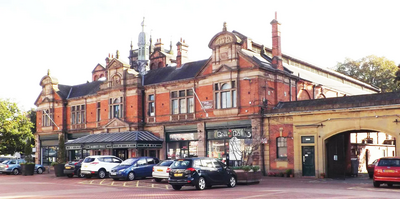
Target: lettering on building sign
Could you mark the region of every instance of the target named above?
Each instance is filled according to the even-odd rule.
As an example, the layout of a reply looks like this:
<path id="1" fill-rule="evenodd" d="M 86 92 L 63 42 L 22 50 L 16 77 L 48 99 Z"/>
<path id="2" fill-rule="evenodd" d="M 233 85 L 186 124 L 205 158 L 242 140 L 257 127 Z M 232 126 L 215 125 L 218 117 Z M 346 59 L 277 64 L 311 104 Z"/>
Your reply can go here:
<path id="1" fill-rule="evenodd" d="M 214 136 L 217 138 L 229 138 L 233 137 L 242 138 L 251 138 L 252 134 L 250 131 L 246 131 L 245 129 L 230 129 L 227 131 L 216 131 Z"/>
<path id="2" fill-rule="evenodd" d="M 201 103 L 204 109 L 212 109 L 213 107 L 213 101 L 211 100 L 207 101 L 201 101 Z"/>
<path id="3" fill-rule="evenodd" d="M 220 45 L 233 42 L 233 38 L 231 36 L 227 35 L 223 35 L 219 37 L 218 37 L 214 43 L 214 45 Z"/>
<path id="4" fill-rule="evenodd" d="M 66 146 L 66 149 L 69 150 L 81 149 L 81 146 Z"/>

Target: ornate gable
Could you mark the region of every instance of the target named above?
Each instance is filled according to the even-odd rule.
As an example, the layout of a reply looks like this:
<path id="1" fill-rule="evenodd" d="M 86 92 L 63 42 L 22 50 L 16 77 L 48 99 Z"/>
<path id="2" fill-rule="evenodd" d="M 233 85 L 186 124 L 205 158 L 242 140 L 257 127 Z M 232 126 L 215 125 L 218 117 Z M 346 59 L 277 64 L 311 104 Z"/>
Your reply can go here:
<path id="1" fill-rule="evenodd" d="M 93 71 L 92 70 L 92 74 L 93 72 L 104 71 L 105 69 L 101 64 L 97 64 Z"/>
<path id="2" fill-rule="evenodd" d="M 213 37 L 209 43 L 209 48 L 213 49 L 212 50 L 212 65 L 213 65 L 212 69 L 214 73 L 220 66 L 225 64 L 233 69 L 237 68 L 239 63 L 238 62 L 238 52 L 240 51 L 241 47 L 241 39 L 234 34 L 230 32 L 227 31 L 226 27 L 226 23 L 224 23 L 223 31 L 217 34 Z"/>
<path id="3" fill-rule="evenodd" d="M 129 124 L 125 122 L 118 118 L 114 118 L 106 124 L 103 128 L 109 129 L 116 128 L 128 128 L 129 126 Z"/>

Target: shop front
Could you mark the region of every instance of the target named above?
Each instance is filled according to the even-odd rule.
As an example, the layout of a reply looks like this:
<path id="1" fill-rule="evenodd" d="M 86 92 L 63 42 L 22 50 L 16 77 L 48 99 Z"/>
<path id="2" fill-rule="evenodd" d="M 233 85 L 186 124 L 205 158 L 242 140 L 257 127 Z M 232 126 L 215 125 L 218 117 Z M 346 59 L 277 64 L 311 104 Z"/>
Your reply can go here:
<path id="1" fill-rule="evenodd" d="M 82 147 L 77 148 L 79 149 L 69 149 L 68 152 L 68 159 L 69 161 L 79 159 L 84 158 L 90 155 L 90 154 L 89 150 L 83 149 L 82 151 Z M 77 139 L 91 134 L 88 132 L 84 132 L 86 133 L 69 133 L 67 134 L 68 142 L 70 142 Z"/>
<path id="2" fill-rule="evenodd" d="M 145 156 L 155 157 L 159 158 L 159 152 L 162 147 L 163 140 L 159 138 L 150 132 L 146 131 L 131 131 L 129 132 L 108 133 L 94 134 L 88 135 L 66 143 L 66 149 L 70 152 L 67 154 L 72 154 L 72 150 L 76 154 L 78 150 L 81 155 L 79 158 L 83 158 L 89 155 L 113 155 L 118 157 L 124 160 L 132 157 Z"/>
<path id="3" fill-rule="evenodd" d="M 246 120 L 244 121 L 236 121 L 213 123 L 206 123 L 207 139 L 207 156 L 219 159 L 225 163 L 229 158 L 229 165 L 239 166 L 243 164 L 243 161 L 246 157 L 248 148 L 251 146 L 252 139 L 251 120 Z"/>
<path id="4" fill-rule="evenodd" d="M 41 135 L 39 136 L 40 146 L 40 164 L 47 166 L 48 166 L 52 163 L 50 162 L 56 162 L 57 158 L 58 146 L 58 134 L 53 134 L 51 135 Z"/>
<path id="5" fill-rule="evenodd" d="M 165 127 L 166 134 L 167 146 L 167 159 L 175 159 L 191 157 L 198 157 L 199 137 L 197 130 L 197 125 L 186 125 L 182 126 Z"/>

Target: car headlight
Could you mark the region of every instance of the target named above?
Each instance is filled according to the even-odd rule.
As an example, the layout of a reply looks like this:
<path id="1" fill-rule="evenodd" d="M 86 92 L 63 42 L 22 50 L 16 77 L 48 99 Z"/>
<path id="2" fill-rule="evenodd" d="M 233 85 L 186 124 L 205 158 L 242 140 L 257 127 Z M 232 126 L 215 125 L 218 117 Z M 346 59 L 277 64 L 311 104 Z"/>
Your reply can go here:
<path id="1" fill-rule="evenodd" d="M 126 169 L 122 169 L 118 171 L 121 173 L 125 171 L 125 170 Z"/>

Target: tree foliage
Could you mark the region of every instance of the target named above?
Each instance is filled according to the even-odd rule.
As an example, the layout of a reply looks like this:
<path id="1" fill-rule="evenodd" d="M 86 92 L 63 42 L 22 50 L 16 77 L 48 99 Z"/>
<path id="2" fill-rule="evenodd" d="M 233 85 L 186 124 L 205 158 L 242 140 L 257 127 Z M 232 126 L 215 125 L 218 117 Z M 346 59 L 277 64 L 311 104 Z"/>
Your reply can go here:
<path id="1" fill-rule="evenodd" d="M 27 163 L 31 163 L 33 161 L 32 158 L 32 149 L 31 140 L 32 139 L 28 138 L 26 144 L 25 143 L 24 153 L 25 159 Z"/>
<path id="2" fill-rule="evenodd" d="M 390 92 L 398 90 L 397 86 L 395 82 L 395 74 L 397 70 L 397 67 L 394 61 L 391 61 L 384 57 L 378 57 L 374 55 L 370 55 L 365 57 L 358 60 L 353 60 L 347 57 L 343 63 L 339 62 L 333 69 L 336 71 L 354 78 L 371 85 L 380 88 L 382 92 Z"/>
<path id="3" fill-rule="evenodd" d="M 21 112 L 16 103 L 9 101 L 11 100 L 6 100 L 0 99 L 0 154 L 13 154 L 16 152 L 23 152 L 26 141 L 28 138 L 32 139 L 33 135 L 31 129 L 33 125 L 23 112 Z"/>

